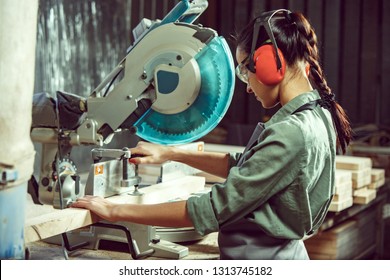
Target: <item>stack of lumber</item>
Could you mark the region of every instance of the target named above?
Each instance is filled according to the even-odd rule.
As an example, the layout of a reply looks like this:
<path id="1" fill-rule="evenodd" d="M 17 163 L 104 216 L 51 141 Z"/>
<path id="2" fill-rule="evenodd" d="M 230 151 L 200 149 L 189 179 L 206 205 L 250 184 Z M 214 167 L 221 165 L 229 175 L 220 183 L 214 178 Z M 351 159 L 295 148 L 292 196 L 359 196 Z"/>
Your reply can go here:
<path id="1" fill-rule="evenodd" d="M 335 176 L 335 194 L 329 207 L 329 211 L 334 212 L 338 212 L 349 207 L 353 205 L 353 200 L 352 173 L 347 171 L 341 170 L 336 169 Z"/>
<path id="2" fill-rule="evenodd" d="M 384 185 L 385 181 L 385 174 L 384 169 L 372 168 L 372 159 L 368 157 L 342 156 L 338 155 L 336 158 L 335 191 L 335 195 L 330 206 L 329 212 L 338 212 L 347 208 L 355 204 L 367 204 L 376 198 L 376 192 L 378 188 Z"/>
<path id="3" fill-rule="evenodd" d="M 348 259 L 363 258 L 375 249 L 376 239 L 376 209 L 372 208 L 353 217 L 327 230 L 320 232 L 306 240 L 304 242 L 308 252 L 310 259 L 324 259 L 328 260 L 335 259 Z"/>
<path id="4" fill-rule="evenodd" d="M 313 259 L 346 259 L 363 258 L 374 251 L 376 243 L 377 211 L 375 207 L 368 207 L 366 210 L 336 225 L 325 230 L 320 231 L 304 241 L 310 258 Z M 329 209 L 330 212 L 339 212 L 350 207 L 354 204 L 367 204 L 376 198 L 377 189 L 384 185 L 385 181 L 385 169 L 373 168 L 372 159 L 368 157 L 346 156 L 336 156 L 335 189 L 335 193 Z"/>

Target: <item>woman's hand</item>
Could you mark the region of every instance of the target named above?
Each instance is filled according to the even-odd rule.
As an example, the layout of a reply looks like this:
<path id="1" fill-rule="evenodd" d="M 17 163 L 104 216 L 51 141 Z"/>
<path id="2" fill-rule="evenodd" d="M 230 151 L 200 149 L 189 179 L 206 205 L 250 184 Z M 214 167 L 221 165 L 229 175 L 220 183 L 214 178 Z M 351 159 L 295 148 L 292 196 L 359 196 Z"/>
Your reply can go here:
<path id="1" fill-rule="evenodd" d="M 116 204 L 113 203 L 101 197 L 88 195 L 77 199 L 77 201 L 73 202 L 71 205 L 72 208 L 84 208 L 89 210 L 105 220 L 113 222 L 115 221 L 115 218 L 113 214 L 113 211 L 116 205 Z"/>
<path id="2" fill-rule="evenodd" d="M 135 164 L 159 164 L 171 160 L 171 158 L 175 148 L 167 146 L 159 145 L 146 142 L 140 141 L 135 148 L 129 148 L 132 156 L 128 161 Z"/>

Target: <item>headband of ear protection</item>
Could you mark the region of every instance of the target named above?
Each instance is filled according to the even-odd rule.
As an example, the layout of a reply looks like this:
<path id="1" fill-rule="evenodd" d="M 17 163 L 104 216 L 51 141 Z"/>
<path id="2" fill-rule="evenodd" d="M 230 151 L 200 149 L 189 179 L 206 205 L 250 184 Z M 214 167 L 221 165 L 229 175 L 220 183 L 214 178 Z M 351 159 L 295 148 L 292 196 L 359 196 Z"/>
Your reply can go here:
<path id="1" fill-rule="evenodd" d="M 264 13 L 255 20 L 253 32 L 251 52 L 249 59 L 248 70 L 256 74 L 257 79 L 265 85 L 275 85 L 281 82 L 284 76 L 286 66 L 284 57 L 282 53 L 278 48 L 273 32 L 272 32 L 270 20 L 275 16 L 288 17 L 291 11 L 283 9 L 276 10 Z M 255 50 L 260 29 L 263 26 L 272 44 L 264 44 Z M 267 39 L 266 43 L 270 41 Z"/>

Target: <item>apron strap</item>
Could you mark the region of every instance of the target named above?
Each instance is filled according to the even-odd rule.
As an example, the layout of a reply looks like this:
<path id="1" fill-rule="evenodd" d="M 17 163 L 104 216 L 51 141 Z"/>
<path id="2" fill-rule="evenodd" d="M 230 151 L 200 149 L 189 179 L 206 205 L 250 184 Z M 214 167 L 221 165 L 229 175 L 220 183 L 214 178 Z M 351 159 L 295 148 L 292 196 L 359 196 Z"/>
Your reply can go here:
<path id="1" fill-rule="evenodd" d="M 259 122 L 256 127 L 252 135 L 240 157 L 236 165 L 238 167 L 242 165 L 245 159 L 245 154 L 258 143 L 258 140 L 262 132 L 265 128 L 264 123 Z"/>

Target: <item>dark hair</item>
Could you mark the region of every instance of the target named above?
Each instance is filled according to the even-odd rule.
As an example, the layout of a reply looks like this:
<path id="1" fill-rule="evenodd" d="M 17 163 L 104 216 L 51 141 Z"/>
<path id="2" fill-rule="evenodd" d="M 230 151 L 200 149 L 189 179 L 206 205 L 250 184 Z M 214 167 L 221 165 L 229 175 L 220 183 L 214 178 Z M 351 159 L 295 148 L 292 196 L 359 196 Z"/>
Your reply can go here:
<path id="1" fill-rule="evenodd" d="M 331 113 L 337 135 L 338 145 L 344 154 L 352 136 L 352 130 L 347 116 L 343 108 L 335 101 L 334 96 L 326 81 L 321 67 L 319 61 L 319 56 L 317 44 L 317 37 L 314 30 L 306 18 L 300 13 L 289 13 L 284 17 L 275 17 L 271 18 L 271 29 L 274 35 L 278 47 L 283 54 L 287 65 L 292 66 L 297 62 L 302 60 L 308 62 L 310 66 L 309 79 L 313 86 L 319 91 L 321 98 L 323 107 L 327 108 Z M 239 33 L 235 37 L 237 46 L 243 51 L 249 54 L 251 53 L 251 49 L 254 25 L 256 17 Z M 256 44 L 257 48 L 270 38 L 264 28 L 260 28 L 259 35 Z"/>

